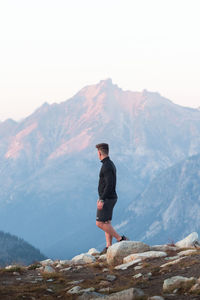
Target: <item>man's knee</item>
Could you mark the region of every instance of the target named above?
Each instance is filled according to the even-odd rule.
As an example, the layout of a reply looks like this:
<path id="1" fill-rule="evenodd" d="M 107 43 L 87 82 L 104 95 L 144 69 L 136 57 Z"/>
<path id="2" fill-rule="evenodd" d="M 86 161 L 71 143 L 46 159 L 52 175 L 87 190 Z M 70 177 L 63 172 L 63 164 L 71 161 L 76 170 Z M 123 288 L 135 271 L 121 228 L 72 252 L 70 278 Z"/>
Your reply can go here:
<path id="1" fill-rule="evenodd" d="M 96 226 L 100 228 L 104 227 L 103 226 L 103 223 L 99 221 L 96 221 Z"/>

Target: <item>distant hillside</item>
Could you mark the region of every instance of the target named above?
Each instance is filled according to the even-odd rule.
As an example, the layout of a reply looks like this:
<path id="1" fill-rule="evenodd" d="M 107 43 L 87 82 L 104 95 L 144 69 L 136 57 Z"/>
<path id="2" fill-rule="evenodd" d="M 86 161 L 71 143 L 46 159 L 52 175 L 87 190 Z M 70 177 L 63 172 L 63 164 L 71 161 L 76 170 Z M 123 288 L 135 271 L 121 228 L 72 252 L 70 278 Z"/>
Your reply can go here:
<path id="1" fill-rule="evenodd" d="M 165 243 L 175 241 L 193 231 L 198 231 L 200 227 L 200 154 L 187 159 L 160 173 L 150 184 L 132 203 L 128 208 L 128 210 L 122 218 L 124 222 L 123 230 L 129 234 L 131 238 L 142 240 L 153 243 Z"/>
<path id="2" fill-rule="evenodd" d="M 26 265 L 28 265 L 36 261 L 40 261 L 45 259 L 45 256 L 41 254 L 39 250 L 38 250 L 22 239 L 8 233 L 3 233 L 5 232 L 0 231 L 0 267 L 14 263 L 18 263 Z"/>

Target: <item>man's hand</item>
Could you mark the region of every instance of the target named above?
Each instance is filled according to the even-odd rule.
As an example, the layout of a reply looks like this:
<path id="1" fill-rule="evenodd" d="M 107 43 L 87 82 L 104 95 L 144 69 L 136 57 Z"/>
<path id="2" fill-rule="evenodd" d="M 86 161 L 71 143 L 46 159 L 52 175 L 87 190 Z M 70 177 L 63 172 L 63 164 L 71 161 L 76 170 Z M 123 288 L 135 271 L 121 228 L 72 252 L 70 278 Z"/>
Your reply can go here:
<path id="1" fill-rule="evenodd" d="M 98 210 L 102 210 L 103 208 L 104 202 L 101 200 L 97 200 L 97 206 Z"/>

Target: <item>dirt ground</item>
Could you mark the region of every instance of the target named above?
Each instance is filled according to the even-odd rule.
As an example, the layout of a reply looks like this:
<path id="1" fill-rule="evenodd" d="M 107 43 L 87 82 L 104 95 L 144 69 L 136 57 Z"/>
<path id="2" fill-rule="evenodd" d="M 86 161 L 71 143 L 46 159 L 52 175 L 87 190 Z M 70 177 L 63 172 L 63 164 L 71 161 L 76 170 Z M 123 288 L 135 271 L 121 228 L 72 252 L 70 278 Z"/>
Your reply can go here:
<path id="1" fill-rule="evenodd" d="M 200 295 L 191 295 L 179 290 L 179 294 L 174 294 L 168 295 L 164 294 L 162 289 L 164 280 L 173 276 L 193 277 L 198 278 L 200 277 L 200 251 L 199 253 L 188 256 L 177 264 L 161 268 L 159 267 L 163 264 L 167 262 L 164 258 L 158 258 L 144 261 L 141 266 L 142 268 L 138 270 L 133 269 L 136 266 L 132 266 L 125 270 L 116 270 L 105 263 L 94 263 L 79 269 L 74 267 L 66 272 L 44 273 L 37 269 L 35 269 L 20 267 L 16 270 L 10 270 L 0 269 L 0 300 L 16 300 L 23 299 L 28 300 L 49 299 L 69 299 L 73 300 L 78 298 L 78 295 L 71 295 L 67 294 L 67 291 L 74 286 L 79 285 L 82 289 L 93 287 L 97 293 L 101 288 L 108 288 L 103 294 L 108 294 L 130 288 L 135 287 L 142 289 L 146 295 L 151 296 L 160 295 L 166 300 L 174 299 L 179 300 L 200 299 Z M 106 277 L 108 274 L 117 276 L 113 282 L 109 282 Z M 139 273 L 143 274 L 137 279 L 132 277 Z M 79 281 L 84 280 L 77 284 L 72 281 Z M 104 270 L 106 267 L 108 270 Z"/>

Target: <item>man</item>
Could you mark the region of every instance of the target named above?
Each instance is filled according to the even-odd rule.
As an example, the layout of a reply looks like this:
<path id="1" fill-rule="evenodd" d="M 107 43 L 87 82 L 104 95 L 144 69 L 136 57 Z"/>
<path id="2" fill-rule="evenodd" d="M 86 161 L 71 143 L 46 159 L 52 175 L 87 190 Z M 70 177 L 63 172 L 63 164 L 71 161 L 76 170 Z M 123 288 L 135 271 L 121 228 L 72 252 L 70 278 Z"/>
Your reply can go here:
<path id="1" fill-rule="evenodd" d="M 116 186 L 116 168 L 114 164 L 110 159 L 108 155 L 109 155 L 109 145 L 105 143 L 100 144 L 96 145 L 98 152 L 98 156 L 103 165 L 102 165 L 99 176 L 99 183 L 98 188 L 99 198 L 97 202 L 97 208 L 96 225 L 105 232 L 106 244 L 106 248 L 101 252 L 106 254 L 108 247 L 112 246 L 112 238 L 115 237 L 118 242 L 128 240 L 124 235 L 120 236 L 114 229 L 111 224 L 113 209 L 117 201 Z"/>

